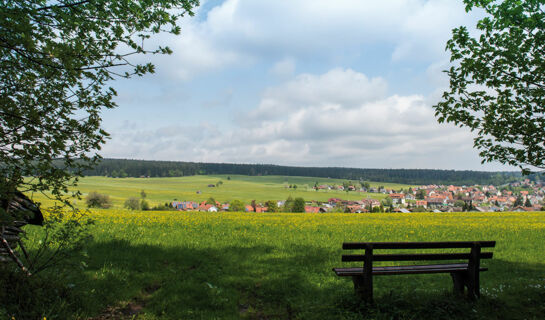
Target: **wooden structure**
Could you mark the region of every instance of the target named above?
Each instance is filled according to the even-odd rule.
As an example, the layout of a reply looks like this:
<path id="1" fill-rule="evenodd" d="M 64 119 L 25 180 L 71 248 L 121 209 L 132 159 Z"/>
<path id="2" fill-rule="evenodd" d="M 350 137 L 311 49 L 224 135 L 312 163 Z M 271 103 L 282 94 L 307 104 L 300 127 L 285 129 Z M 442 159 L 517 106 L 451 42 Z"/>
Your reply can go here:
<path id="1" fill-rule="evenodd" d="M 16 263 L 24 272 L 30 275 L 30 273 L 26 268 L 14 251 L 19 245 L 24 255 L 28 256 L 19 235 L 24 232 L 21 228 L 27 224 L 43 225 L 43 216 L 37 205 L 22 193 L 17 191 L 7 200 L 2 199 L 0 204 L 13 220 L 8 222 L 0 222 L 0 263 L 12 261 Z"/>
<path id="2" fill-rule="evenodd" d="M 356 293 L 368 302 L 373 302 L 373 276 L 384 275 L 417 274 L 450 273 L 454 287 L 454 293 L 463 294 L 466 286 L 468 296 L 473 299 L 479 297 L 479 273 L 488 269 L 481 266 L 481 259 L 492 259 L 493 252 L 482 252 L 480 248 L 490 248 L 495 246 L 495 241 L 459 241 L 457 242 L 371 242 L 343 243 L 343 249 L 350 250 L 358 249 L 365 250 L 363 254 L 348 254 L 342 255 L 342 262 L 357 261 L 363 262 L 363 267 L 339 268 L 332 268 L 339 277 L 352 277 Z M 404 252 L 409 249 L 443 249 L 443 252 L 425 253 L 383 253 L 377 254 L 375 250 L 393 250 Z M 427 264 L 387 266 L 373 266 L 376 261 L 400 262 L 405 261 L 428 261 Z M 445 249 L 466 249 L 465 252 L 445 252 Z M 444 261 L 440 264 L 429 262 L 429 261 Z"/>

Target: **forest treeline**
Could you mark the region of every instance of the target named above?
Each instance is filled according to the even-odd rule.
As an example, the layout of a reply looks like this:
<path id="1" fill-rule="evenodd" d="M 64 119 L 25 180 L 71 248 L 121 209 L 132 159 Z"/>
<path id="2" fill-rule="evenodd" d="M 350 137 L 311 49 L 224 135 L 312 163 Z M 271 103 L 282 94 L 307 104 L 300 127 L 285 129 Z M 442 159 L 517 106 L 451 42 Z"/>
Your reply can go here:
<path id="1" fill-rule="evenodd" d="M 94 169 L 86 171 L 84 175 L 118 177 L 176 177 L 197 175 L 234 174 L 255 176 L 268 175 L 300 176 L 330 178 L 411 184 L 445 184 L 462 185 L 485 184 L 499 185 L 520 180 L 522 176 L 520 172 L 495 172 L 419 169 L 371 169 L 328 167 L 306 167 L 284 166 L 265 164 L 200 163 L 194 162 L 160 161 L 117 159 L 103 159 Z M 527 178 L 534 180 L 539 179 L 538 175 L 531 175 Z"/>

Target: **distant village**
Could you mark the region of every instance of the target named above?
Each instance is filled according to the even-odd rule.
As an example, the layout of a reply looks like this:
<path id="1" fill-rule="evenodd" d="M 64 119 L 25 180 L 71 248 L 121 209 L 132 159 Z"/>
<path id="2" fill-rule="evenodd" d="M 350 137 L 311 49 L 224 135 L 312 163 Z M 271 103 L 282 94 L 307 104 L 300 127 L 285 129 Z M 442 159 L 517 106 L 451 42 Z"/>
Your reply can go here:
<path id="1" fill-rule="evenodd" d="M 315 185 L 313 189 L 318 190 L 333 190 L 351 192 L 358 192 L 367 197 L 356 201 L 337 198 L 330 198 L 327 202 L 321 201 L 304 201 L 304 212 L 311 213 L 343 212 L 352 213 L 383 212 L 462 212 L 466 211 L 487 212 L 512 211 L 544 211 L 545 183 L 541 182 L 534 182 L 526 179 L 524 180 L 497 187 L 492 185 L 485 186 L 477 185 L 472 186 L 432 185 L 413 187 L 407 189 L 395 190 L 382 187 L 372 187 L 361 185 L 344 184 L 340 185 Z M 206 211 L 210 212 L 227 211 L 268 212 L 291 212 L 285 201 L 294 201 L 290 198 L 288 200 L 260 203 L 243 204 L 237 200 L 237 210 L 233 210 L 232 203 L 220 203 L 212 199 L 203 202 L 185 201 L 173 201 L 171 204 L 174 209 L 185 211 Z M 384 194 L 383 199 L 377 199 L 370 194 Z M 213 184 L 207 187 L 215 187 Z M 302 208 L 299 212 L 303 212 Z"/>

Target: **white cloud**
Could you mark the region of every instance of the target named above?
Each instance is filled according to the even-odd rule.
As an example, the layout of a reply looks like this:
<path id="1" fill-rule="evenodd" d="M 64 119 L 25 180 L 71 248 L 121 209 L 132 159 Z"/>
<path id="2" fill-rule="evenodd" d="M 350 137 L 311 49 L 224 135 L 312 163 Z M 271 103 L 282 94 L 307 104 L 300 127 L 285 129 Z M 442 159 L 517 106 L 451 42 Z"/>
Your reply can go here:
<path id="1" fill-rule="evenodd" d="M 281 60 L 274 64 L 270 71 L 273 75 L 280 77 L 287 77 L 293 75 L 296 66 L 295 61 L 293 58 L 285 58 Z"/>
<path id="2" fill-rule="evenodd" d="M 102 151 L 106 157 L 196 161 L 262 163 L 327 166 L 466 169 L 502 168 L 498 166 L 481 167 L 477 152 L 472 148 L 473 136 L 468 130 L 437 124 L 432 107 L 448 84 L 448 78 L 441 72 L 450 64 L 443 48 L 452 28 L 459 25 L 474 25 L 476 15 L 466 14 L 461 1 L 443 0 L 399 0 L 377 1 L 345 0 L 282 1 L 226 0 L 214 7 L 206 3 L 194 19 L 183 18 L 181 36 L 161 35 L 148 45 L 167 44 L 174 50 L 174 55 L 153 57 L 159 74 L 149 78 L 120 82 L 119 108 L 110 112 L 105 124 L 112 137 Z M 112 128 L 115 121 L 129 120 L 120 128 Z M 230 122 L 231 113 L 236 122 Z"/>
<path id="3" fill-rule="evenodd" d="M 251 120 L 241 122 L 230 129 L 220 129 L 213 123 L 203 123 L 197 126 L 179 125 L 151 130 L 137 131 L 129 127 L 112 133 L 113 139 L 105 149 L 107 156 L 146 158 L 172 160 L 300 165 L 371 167 L 466 169 L 481 169 L 476 151 L 472 149 L 472 135 L 468 130 L 438 124 L 427 98 L 420 95 L 387 95 L 387 84 L 380 78 L 370 79 L 363 74 L 349 69 L 333 69 L 321 75 L 303 74 L 277 86 L 265 89 L 261 102 L 249 116 Z"/>
<path id="4" fill-rule="evenodd" d="M 229 65 L 234 65 L 241 64 L 245 61 L 251 61 L 253 58 L 234 48 L 223 48 L 214 43 L 209 37 L 204 29 L 200 29 L 199 25 L 193 25 L 189 23 L 183 25 L 182 35 L 177 37 L 169 36 L 164 35 L 154 39 L 154 43 L 167 43 L 175 53 L 169 56 L 163 56 L 155 59 L 155 63 L 161 72 L 169 75 L 173 78 L 185 80 L 189 80 L 195 75 L 217 70 Z"/>
<path id="5" fill-rule="evenodd" d="M 370 79 L 363 74 L 347 69 L 335 68 L 321 75 L 302 74 L 279 86 L 266 89 L 258 108 L 248 114 L 251 120 L 259 119 L 268 121 L 279 117 L 283 117 L 288 113 L 303 109 L 320 107 L 324 110 L 338 110 L 342 108 L 353 108 L 364 102 L 374 101 L 384 96 L 387 90 L 387 84 L 383 79 L 379 78 Z"/>
<path id="6" fill-rule="evenodd" d="M 285 1 L 227 0 L 209 11 L 199 13 L 204 19 L 184 19 L 182 25 L 182 36 L 168 39 L 175 52 L 173 56 L 157 62 L 182 79 L 189 79 L 194 75 L 231 66 L 249 65 L 265 60 L 272 64 L 277 63 L 272 70 L 291 71 L 290 61 L 278 62 L 278 56 L 288 56 L 292 59 L 314 59 L 318 57 L 328 59 L 338 54 L 339 48 L 348 53 L 359 53 L 375 45 L 385 45 L 392 48 L 391 58 L 396 61 L 407 60 L 440 59 L 444 57 L 444 44 L 449 37 L 451 29 L 462 24 L 471 25 L 474 17 L 465 13 L 462 1 L 442 0 L 400 0 L 378 1 L 343 0 L 336 1 L 322 0 L 307 1 L 303 0 Z"/>

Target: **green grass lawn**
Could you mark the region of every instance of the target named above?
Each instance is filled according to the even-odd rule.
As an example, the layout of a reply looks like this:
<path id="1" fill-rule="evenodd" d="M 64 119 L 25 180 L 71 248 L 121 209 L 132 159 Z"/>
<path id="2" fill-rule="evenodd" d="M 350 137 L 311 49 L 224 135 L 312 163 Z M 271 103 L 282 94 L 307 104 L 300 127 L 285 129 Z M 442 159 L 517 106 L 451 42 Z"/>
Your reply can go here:
<path id="1" fill-rule="evenodd" d="M 78 188 L 83 194 L 83 198 L 91 191 L 109 195 L 113 202 L 114 207 L 122 208 L 124 201 L 131 197 L 140 197 L 140 191 L 145 190 L 148 200 L 152 206 L 175 200 L 183 200 L 202 201 L 212 197 L 219 202 L 227 202 L 237 199 L 249 203 L 253 200 L 264 202 L 268 200 L 285 200 L 288 196 L 301 197 L 307 200 L 325 201 L 330 198 L 337 197 L 348 200 L 360 200 L 364 198 L 371 197 L 380 199 L 386 197 L 382 194 L 336 191 L 316 191 L 312 189 L 316 182 L 320 184 L 340 185 L 346 180 L 303 177 L 225 175 L 211 176 L 205 175 L 174 178 L 126 178 L 86 177 L 81 179 Z M 399 184 L 372 182 L 372 186 L 383 186 L 397 190 L 403 188 L 407 189 L 411 186 Z M 39 194 L 35 194 L 35 199 L 47 205 L 52 203 Z M 209 184 L 216 184 L 219 180 L 224 183 L 218 187 L 208 187 Z M 76 205 L 84 207 L 84 200 L 75 200 Z M 297 189 L 285 188 L 293 184 L 297 185 Z"/>
<path id="2" fill-rule="evenodd" d="M 517 213 L 307 214 L 186 213 L 182 212 L 130 212 L 122 210 L 98 210 L 90 213 L 97 220 L 92 230 L 95 239 L 87 245 L 88 267 L 75 273 L 67 281 L 71 288 L 67 296 L 52 306 L 43 306 L 46 319 L 63 318 L 104 319 L 117 314 L 122 319 L 229 319 L 540 319 L 545 315 L 545 263 L 543 258 L 545 233 L 545 212 Z M 354 296 L 352 283 L 349 279 L 336 277 L 330 268 L 341 266 L 342 241 L 453 241 L 457 240 L 497 240 L 493 259 L 482 261 L 490 270 L 481 274 L 482 298 L 475 303 L 453 296 L 451 278 L 445 274 L 375 277 L 375 305 L 365 305 Z M 31 238 L 35 237 L 39 228 L 27 227 Z"/>

